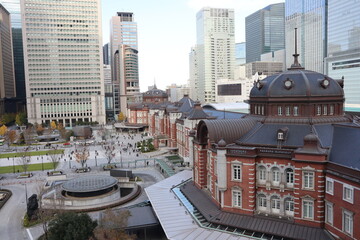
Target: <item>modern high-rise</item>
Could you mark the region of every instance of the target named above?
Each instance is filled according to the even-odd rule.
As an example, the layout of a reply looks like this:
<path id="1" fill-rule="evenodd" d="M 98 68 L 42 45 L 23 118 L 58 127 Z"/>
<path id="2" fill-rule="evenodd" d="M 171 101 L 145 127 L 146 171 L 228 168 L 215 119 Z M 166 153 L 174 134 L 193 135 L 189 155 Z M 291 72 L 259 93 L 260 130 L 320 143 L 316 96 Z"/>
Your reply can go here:
<path id="1" fill-rule="evenodd" d="M 192 47 L 190 52 L 189 55 L 189 81 L 188 85 L 190 86 L 190 92 L 189 96 L 191 99 L 198 100 L 198 86 L 197 88 L 198 80 L 198 68 L 196 46 Z"/>
<path id="2" fill-rule="evenodd" d="M 110 49 L 112 76 L 113 83 L 119 84 L 120 102 L 120 107 L 114 107 L 125 114 L 127 111 L 127 104 L 135 101 L 137 95 L 140 91 L 139 85 L 138 62 L 138 52 L 137 29 L 137 24 L 134 20 L 134 14 L 130 12 L 118 12 L 117 15 L 112 17 L 110 23 Z"/>
<path id="3" fill-rule="evenodd" d="M 23 102 L 24 106 L 25 104 L 26 95 L 25 88 L 25 83 L 24 62 L 23 49 L 22 34 L 22 30 L 20 6 L 20 0 L 0 0 L 0 4 L 2 4 L 9 12 L 11 16 L 12 37 L 13 45 L 14 69 L 15 74 L 16 90 L 16 97 Z"/>
<path id="4" fill-rule="evenodd" d="M 235 55 L 236 61 L 235 65 L 245 64 L 246 62 L 246 43 L 244 42 L 240 42 L 242 43 L 236 43 L 235 46 Z"/>
<path id="5" fill-rule="evenodd" d="M 261 54 L 279 50 L 285 48 L 285 30 L 284 13 L 285 15 L 284 7 L 284 3 L 279 3 L 275 4 L 272 4 L 264 8 L 257 11 L 250 15 L 245 18 L 246 38 L 246 62 L 248 63 L 261 60 Z"/>
<path id="6" fill-rule="evenodd" d="M 109 47 L 109 43 L 108 43 L 104 45 L 103 48 L 103 61 L 104 65 L 110 65 L 110 59 L 109 55 L 110 51 Z"/>
<path id="7" fill-rule="evenodd" d="M 308 70 L 311 70 L 322 73 L 324 72 L 324 59 L 327 55 L 327 6 L 328 0 L 285 0 L 285 34 L 286 60 L 287 67 L 290 67 L 293 61 L 292 53 L 295 53 L 294 44 L 294 29 L 297 28 L 298 37 L 297 42 L 297 50 L 300 55 L 299 58 L 299 63 Z M 338 1 L 342 4 L 344 1 Z"/>
<path id="8" fill-rule="evenodd" d="M 12 42 L 11 25 L 10 18 L 10 14 L 1 3 L 0 5 L 0 114 L 3 114 L 5 111 L 5 104 L 6 98 L 11 98 L 16 97 L 14 72 L 13 55 L 12 48 L 13 50 Z"/>
<path id="9" fill-rule="evenodd" d="M 326 59 L 326 74 L 339 79 L 344 77 L 344 84 L 345 100 L 346 106 L 350 106 L 355 103 L 359 109 L 360 105 L 360 83 L 359 79 L 360 73 L 360 20 L 359 16 L 360 8 L 360 1 L 344 1 L 328 0 L 328 39 L 327 46 L 328 56 Z"/>
<path id="10" fill-rule="evenodd" d="M 62 1 L 54 0 L 22 0 L 21 5 L 22 17 L 26 86 L 28 122 L 33 123 L 43 123 L 47 124 L 53 121 L 61 122 L 66 126 L 73 126 L 77 121 L 105 123 L 104 85 L 103 74 L 103 61 L 101 31 L 101 0 L 93 0 Z"/>
<path id="11" fill-rule="evenodd" d="M 197 42 L 196 51 L 198 68 L 197 66 L 198 75 L 197 78 L 198 98 L 202 103 L 209 102 L 215 102 L 216 90 L 216 81 L 222 79 L 234 79 L 235 53 L 235 38 L 234 15 L 234 10 L 232 9 L 212 8 L 206 7 L 197 12 Z"/>

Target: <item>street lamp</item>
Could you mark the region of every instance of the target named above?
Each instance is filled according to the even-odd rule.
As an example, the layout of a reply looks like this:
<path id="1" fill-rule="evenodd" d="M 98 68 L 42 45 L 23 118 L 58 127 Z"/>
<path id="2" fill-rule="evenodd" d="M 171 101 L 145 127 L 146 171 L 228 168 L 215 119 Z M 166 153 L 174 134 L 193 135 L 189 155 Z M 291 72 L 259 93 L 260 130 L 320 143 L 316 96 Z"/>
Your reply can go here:
<path id="1" fill-rule="evenodd" d="M 26 206 L 28 202 L 27 189 L 27 185 L 25 182 L 24 186 L 25 184 L 25 194 L 26 202 L 25 200 Z"/>
<path id="2" fill-rule="evenodd" d="M 43 158 L 43 156 L 41 156 L 42 164 L 42 171 L 44 171 Z"/>

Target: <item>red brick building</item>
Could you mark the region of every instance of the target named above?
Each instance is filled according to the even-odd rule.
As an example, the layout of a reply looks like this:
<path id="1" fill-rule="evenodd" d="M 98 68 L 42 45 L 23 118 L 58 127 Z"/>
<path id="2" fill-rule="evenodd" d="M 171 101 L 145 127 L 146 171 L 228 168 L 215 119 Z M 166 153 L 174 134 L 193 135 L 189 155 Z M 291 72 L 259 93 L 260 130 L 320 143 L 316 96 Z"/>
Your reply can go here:
<path id="1" fill-rule="evenodd" d="M 223 120 L 204 120 L 199 122 L 196 131 L 190 131 L 190 157 L 194 162 L 194 183 L 221 211 L 217 217 L 212 216 L 211 221 L 249 230 L 268 234 L 286 239 L 360 239 L 360 228 L 355 227 L 360 221 L 360 155 L 359 151 L 360 141 L 360 123 L 356 117 L 344 115 L 343 110 L 344 97 L 343 80 L 335 80 L 319 73 L 304 70 L 296 61 L 287 72 L 268 77 L 255 83 L 250 95 L 250 114 L 239 119 Z M 244 219 L 267 222 L 267 224 L 256 224 L 249 226 L 244 223 Z M 236 213 L 237 217 L 231 214 L 233 221 L 222 220 L 226 213 Z M 274 222 L 283 226 L 270 229 L 264 227 Z M 192 197 L 188 195 L 190 202 Z"/>

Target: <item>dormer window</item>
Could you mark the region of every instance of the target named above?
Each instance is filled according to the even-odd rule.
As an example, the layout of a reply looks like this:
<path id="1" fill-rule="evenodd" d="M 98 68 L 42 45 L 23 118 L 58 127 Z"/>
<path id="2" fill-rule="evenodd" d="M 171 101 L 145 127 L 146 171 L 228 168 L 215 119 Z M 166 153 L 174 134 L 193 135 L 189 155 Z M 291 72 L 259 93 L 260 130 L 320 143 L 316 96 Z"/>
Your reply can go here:
<path id="1" fill-rule="evenodd" d="M 278 132 L 278 136 L 277 139 L 281 141 L 284 140 L 284 133 L 282 132 Z"/>

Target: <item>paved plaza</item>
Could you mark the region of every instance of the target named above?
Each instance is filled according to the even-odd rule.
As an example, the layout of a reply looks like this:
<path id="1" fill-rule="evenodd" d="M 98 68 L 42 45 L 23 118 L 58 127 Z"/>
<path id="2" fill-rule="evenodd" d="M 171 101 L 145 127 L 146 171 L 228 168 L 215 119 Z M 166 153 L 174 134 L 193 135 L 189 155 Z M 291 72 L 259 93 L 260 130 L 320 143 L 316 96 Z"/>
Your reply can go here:
<path id="1" fill-rule="evenodd" d="M 35 239 L 42 234 L 42 226 L 36 226 L 28 229 L 22 228 L 22 219 L 26 210 L 26 198 L 35 193 L 37 194 L 46 181 L 47 174 L 50 170 L 32 172 L 34 177 L 22 179 L 18 179 L 19 173 L 15 173 L 1 174 L 0 188 L 5 188 L 11 190 L 13 195 L 0 211 L 0 216 L 6 216 L 0 224 L 0 239 Z M 132 169 L 133 173 L 143 179 L 139 184 L 142 189 L 164 179 L 164 177 L 158 170 L 154 168 L 156 162 L 153 157 L 159 158 L 168 151 L 164 149 L 148 153 L 142 153 L 137 151 L 134 144 L 140 141 L 149 139 L 149 137 L 144 137 L 140 134 L 117 133 L 113 133 L 107 141 L 107 146 L 114 146 L 115 150 L 115 155 L 112 162 L 119 167 L 128 168 Z M 81 150 L 84 146 L 72 143 L 69 147 L 62 144 L 52 143 L 51 148 L 64 149 L 64 154 L 56 155 L 60 159 L 56 170 L 61 170 L 70 178 L 87 175 L 109 175 L 109 171 L 104 171 L 103 166 L 107 165 L 107 160 L 101 140 L 95 130 L 93 134 L 95 137 L 90 145 L 86 146 L 90 154 L 89 159 L 86 163 L 86 166 L 91 168 L 91 172 L 81 173 L 76 173 L 75 170 L 81 168 L 81 164 L 75 161 L 74 153 Z M 51 162 L 50 157 L 45 155 L 43 156 L 31 156 L 29 164 Z M 134 200 L 126 204 L 118 207 L 126 207 L 149 199 L 143 190 L 142 193 Z M 0 166 L 5 166 L 20 165 L 18 158 L 11 159 L 3 158 L 0 161 Z M 45 144 L 43 145 L 34 145 L 32 151 L 40 151 L 44 150 Z M 99 216 L 99 212 L 93 212 L 89 215 L 96 220 Z M 1 146 L 0 153 L 4 153 L 8 146 Z M 24 147 L 17 147 L 15 151 L 20 152 L 24 151 Z"/>

